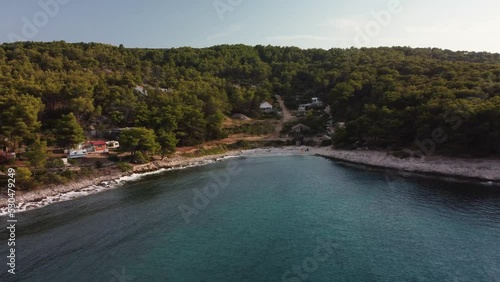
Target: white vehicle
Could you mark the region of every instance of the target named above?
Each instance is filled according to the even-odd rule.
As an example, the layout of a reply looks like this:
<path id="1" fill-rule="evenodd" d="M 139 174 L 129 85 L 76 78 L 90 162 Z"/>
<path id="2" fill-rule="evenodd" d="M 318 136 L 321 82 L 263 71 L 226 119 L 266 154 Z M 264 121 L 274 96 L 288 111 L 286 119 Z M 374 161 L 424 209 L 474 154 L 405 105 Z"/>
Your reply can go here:
<path id="1" fill-rule="evenodd" d="M 121 146 L 120 145 L 118 141 L 108 141 L 107 143 L 106 141 L 107 148 L 111 150 L 113 149 L 117 149 Z"/>
<path id="2" fill-rule="evenodd" d="M 68 155 L 68 159 L 85 158 L 88 154 L 87 150 L 70 150 Z"/>

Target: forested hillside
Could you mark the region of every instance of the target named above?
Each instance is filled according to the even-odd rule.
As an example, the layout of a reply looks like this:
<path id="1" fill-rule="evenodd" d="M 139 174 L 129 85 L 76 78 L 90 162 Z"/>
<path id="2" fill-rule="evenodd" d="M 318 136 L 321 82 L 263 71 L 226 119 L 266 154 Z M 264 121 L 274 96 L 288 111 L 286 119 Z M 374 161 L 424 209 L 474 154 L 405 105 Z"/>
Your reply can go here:
<path id="1" fill-rule="evenodd" d="M 361 49 L 302 50 L 298 48 L 263 46 L 218 46 L 202 49 L 185 48 L 169 49 L 132 49 L 92 43 L 69 44 L 62 42 L 48 43 L 17 43 L 0 45 L 0 140 L 6 146 L 32 145 L 38 139 L 46 140 L 50 145 L 69 146 L 81 140 L 76 136 L 92 127 L 99 132 L 105 132 L 113 128 L 142 127 L 152 130 L 158 139 L 170 143 L 176 138 L 180 146 L 193 145 L 227 136 L 222 127 L 223 118 L 232 113 L 241 113 L 251 116 L 258 116 L 260 103 L 277 95 L 283 96 L 289 107 L 295 108 L 301 99 L 319 97 L 330 105 L 334 122 L 346 122 L 346 129 L 339 131 L 335 139 L 338 146 L 356 144 L 384 147 L 408 146 L 432 137 L 436 129 L 441 128 L 446 134 L 446 145 L 438 149 L 449 152 L 462 152 L 486 155 L 500 152 L 500 54 L 456 52 L 434 49 L 391 48 Z M 145 85 L 145 91 L 136 91 L 137 85 Z"/>

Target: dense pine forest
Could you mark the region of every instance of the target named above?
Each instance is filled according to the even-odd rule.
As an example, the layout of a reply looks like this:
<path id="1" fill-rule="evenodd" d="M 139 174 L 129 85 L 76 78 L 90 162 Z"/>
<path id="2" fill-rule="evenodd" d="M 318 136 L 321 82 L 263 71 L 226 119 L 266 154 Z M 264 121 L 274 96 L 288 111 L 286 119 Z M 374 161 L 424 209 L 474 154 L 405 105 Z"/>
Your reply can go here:
<path id="1" fill-rule="evenodd" d="M 485 156 L 500 153 L 500 54 L 461 52 L 437 49 L 415 49 L 404 47 L 365 49 L 302 49 L 290 47 L 227 45 L 201 49 L 187 48 L 165 49 L 133 49 L 93 43 L 68 44 L 64 42 L 42 43 L 25 42 L 0 45 L 0 141 L 4 147 L 14 147 L 39 145 L 41 140 L 51 146 L 70 147 L 82 141 L 82 134 L 92 128 L 98 132 L 106 132 L 114 128 L 134 127 L 142 128 L 138 137 L 150 135 L 157 140 L 157 150 L 169 151 L 174 146 L 190 146 L 228 136 L 222 126 L 224 118 L 234 113 L 241 113 L 253 117 L 258 116 L 260 102 L 272 100 L 275 95 L 282 95 L 290 108 L 296 108 L 302 100 L 319 97 L 330 106 L 334 122 L 346 123 L 346 128 L 338 131 L 334 139 L 337 146 L 371 146 L 379 148 L 403 148 L 433 137 L 444 144 L 437 149 L 442 152 Z"/>

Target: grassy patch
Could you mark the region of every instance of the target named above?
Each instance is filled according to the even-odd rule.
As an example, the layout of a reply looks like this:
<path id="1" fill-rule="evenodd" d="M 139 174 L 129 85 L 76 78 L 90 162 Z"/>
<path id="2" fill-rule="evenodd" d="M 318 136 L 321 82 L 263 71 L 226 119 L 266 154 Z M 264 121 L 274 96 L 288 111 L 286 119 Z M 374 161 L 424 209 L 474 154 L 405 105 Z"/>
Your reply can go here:
<path id="1" fill-rule="evenodd" d="M 206 148 L 199 148 L 196 152 L 192 153 L 186 153 L 182 155 L 182 156 L 190 158 L 203 157 L 203 156 L 216 155 L 227 153 L 228 149 L 227 147 L 223 145 L 220 145 L 216 147 Z"/>
<path id="2" fill-rule="evenodd" d="M 255 136 L 266 135 L 274 133 L 275 127 L 272 122 L 268 121 L 259 121 L 257 122 L 247 123 L 241 124 L 237 126 L 226 128 L 227 133 L 231 135 L 236 134 L 245 134 Z"/>

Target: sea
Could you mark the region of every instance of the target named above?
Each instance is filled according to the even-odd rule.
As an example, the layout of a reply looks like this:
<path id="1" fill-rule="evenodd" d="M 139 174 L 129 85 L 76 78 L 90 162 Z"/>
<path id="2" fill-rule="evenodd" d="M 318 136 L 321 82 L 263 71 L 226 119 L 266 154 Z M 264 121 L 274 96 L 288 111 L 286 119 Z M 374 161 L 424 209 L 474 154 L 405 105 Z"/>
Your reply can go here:
<path id="1" fill-rule="evenodd" d="M 353 167 L 320 157 L 296 155 L 239 157 L 208 165 L 150 175 L 123 184 L 119 188 L 18 214 L 16 228 L 15 275 L 8 273 L 7 217 L 1 217 L 0 281 L 116 281 L 253 281 L 500 281 L 500 187 L 493 184 L 397 174 L 397 172 Z"/>

